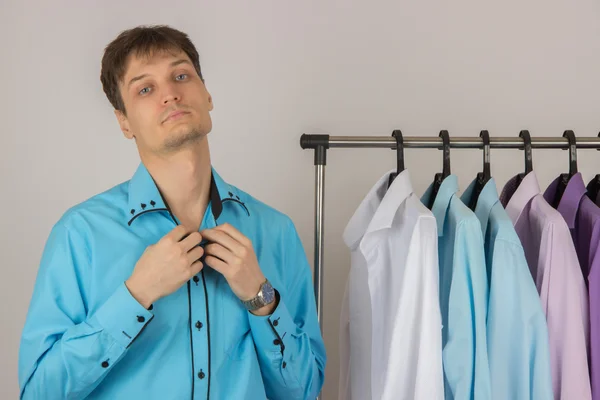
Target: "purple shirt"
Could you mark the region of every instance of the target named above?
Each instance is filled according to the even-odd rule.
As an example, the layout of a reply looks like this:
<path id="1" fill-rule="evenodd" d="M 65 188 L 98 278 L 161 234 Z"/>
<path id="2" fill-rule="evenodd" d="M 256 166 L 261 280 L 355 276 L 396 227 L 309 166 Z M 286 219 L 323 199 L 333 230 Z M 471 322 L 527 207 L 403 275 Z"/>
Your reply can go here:
<path id="1" fill-rule="evenodd" d="M 588 366 L 587 348 L 588 320 L 588 297 L 585 283 L 568 226 L 558 211 L 551 207 L 542 195 L 535 172 L 529 172 L 517 188 L 515 177 L 508 181 L 501 194 L 501 201 L 513 223 L 523 246 L 529 268 L 537 287 L 548 324 L 551 366 L 554 396 L 555 400 L 591 400 L 591 390 Z"/>
<path id="2" fill-rule="evenodd" d="M 586 195 L 586 188 L 581 173 L 577 173 L 570 180 L 561 198 L 557 208 L 565 220 L 570 230 L 578 257 L 582 272 L 588 283 L 590 319 L 590 342 L 591 380 L 593 399 L 600 399 L 600 256 L 599 246 L 600 238 L 600 208 Z M 550 202 L 554 199 L 560 178 L 557 178 L 547 189 L 544 194 L 545 199 Z"/>

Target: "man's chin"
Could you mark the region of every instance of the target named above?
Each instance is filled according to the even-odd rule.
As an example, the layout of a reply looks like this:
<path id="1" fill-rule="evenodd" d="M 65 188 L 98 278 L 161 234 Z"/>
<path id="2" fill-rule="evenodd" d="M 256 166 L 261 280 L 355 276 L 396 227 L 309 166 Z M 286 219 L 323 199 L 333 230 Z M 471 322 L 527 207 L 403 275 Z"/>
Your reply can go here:
<path id="1" fill-rule="evenodd" d="M 168 151 L 179 150 L 188 146 L 196 143 L 204 138 L 208 133 L 201 129 L 193 129 L 195 130 L 180 132 L 174 132 L 168 136 L 163 144 L 163 148 Z"/>

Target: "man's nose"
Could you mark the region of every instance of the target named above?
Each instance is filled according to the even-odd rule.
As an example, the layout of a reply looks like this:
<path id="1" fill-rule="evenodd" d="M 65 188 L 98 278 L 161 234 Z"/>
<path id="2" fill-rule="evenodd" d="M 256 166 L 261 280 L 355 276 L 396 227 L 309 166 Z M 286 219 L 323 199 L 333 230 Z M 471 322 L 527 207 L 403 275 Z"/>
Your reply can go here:
<path id="1" fill-rule="evenodd" d="M 166 87 L 165 92 L 163 98 L 163 103 L 166 104 L 169 102 L 177 102 L 181 100 L 181 95 L 179 92 L 173 85 L 170 85 Z"/>

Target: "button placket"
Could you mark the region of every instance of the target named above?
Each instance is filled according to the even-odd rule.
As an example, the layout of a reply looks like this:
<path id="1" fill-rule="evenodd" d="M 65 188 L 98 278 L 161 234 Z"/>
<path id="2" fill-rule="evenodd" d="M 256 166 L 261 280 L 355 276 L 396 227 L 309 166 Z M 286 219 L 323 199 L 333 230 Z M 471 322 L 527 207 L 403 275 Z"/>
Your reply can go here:
<path id="1" fill-rule="evenodd" d="M 191 314 L 191 323 L 194 329 L 191 332 L 193 344 L 194 373 L 196 380 L 194 387 L 195 397 L 201 398 L 205 396 L 208 389 L 209 375 L 208 344 L 208 334 L 205 324 L 207 320 L 204 289 L 204 285 L 199 275 L 195 275 L 192 280 L 195 284 L 190 286 L 191 305 L 192 303 Z"/>

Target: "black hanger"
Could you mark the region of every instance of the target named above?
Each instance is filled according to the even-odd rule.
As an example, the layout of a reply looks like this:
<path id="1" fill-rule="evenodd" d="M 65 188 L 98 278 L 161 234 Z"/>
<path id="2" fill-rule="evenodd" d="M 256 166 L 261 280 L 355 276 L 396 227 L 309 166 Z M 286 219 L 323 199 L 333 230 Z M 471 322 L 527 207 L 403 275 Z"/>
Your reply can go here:
<path id="1" fill-rule="evenodd" d="M 571 130 L 567 130 L 563 133 L 563 137 L 567 137 L 569 144 L 569 172 L 561 174 L 559 180 L 557 190 L 553 202 L 553 207 L 557 207 L 571 177 L 578 172 L 577 162 L 576 141 L 575 133 Z"/>
<path id="2" fill-rule="evenodd" d="M 588 184 L 586 188 L 588 197 L 593 201 L 596 202 L 597 197 L 600 190 L 600 174 L 597 174 Z M 598 137 L 600 137 L 600 133 L 599 132 Z"/>
<path id="3" fill-rule="evenodd" d="M 405 169 L 404 165 L 403 142 L 403 138 L 402 134 L 400 130 L 394 130 L 392 135 L 396 140 L 396 147 L 392 148 L 396 150 L 397 160 L 397 168 L 396 172 L 391 173 L 389 179 L 388 184 L 388 188 L 390 187 L 393 181 L 397 176 L 399 174 Z"/>
<path id="4" fill-rule="evenodd" d="M 442 138 L 443 164 L 443 169 L 441 173 L 435 173 L 431 196 L 429 203 L 429 208 L 432 208 L 436 197 L 440 187 L 444 179 L 451 174 L 450 167 L 450 141 L 449 134 L 447 130 L 441 130 L 438 136 Z"/>
<path id="5" fill-rule="evenodd" d="M 525 170 L 525 172 L 517 175 L 517 187 L 519 186 L 524 177 L 532 171 L 533 171 L 532 156 L 532 151 L 531 138 L 530 134 L 528 130 L 521 130 L 519 137 L 523 138 L 524 146 Z"/>
<path id="6" fill-rule="evenodd" d="M 477 203 L 480 194 L 487 182 L 491 179 L 490 156 L 490 143 L 489 132 L 486 130 L 482 130 L 480 133 L 483 143 L 483 172 L 479 172 L 477 175 L 472 197 L 471 195 L 470 208 L 474 209 Z"/>

